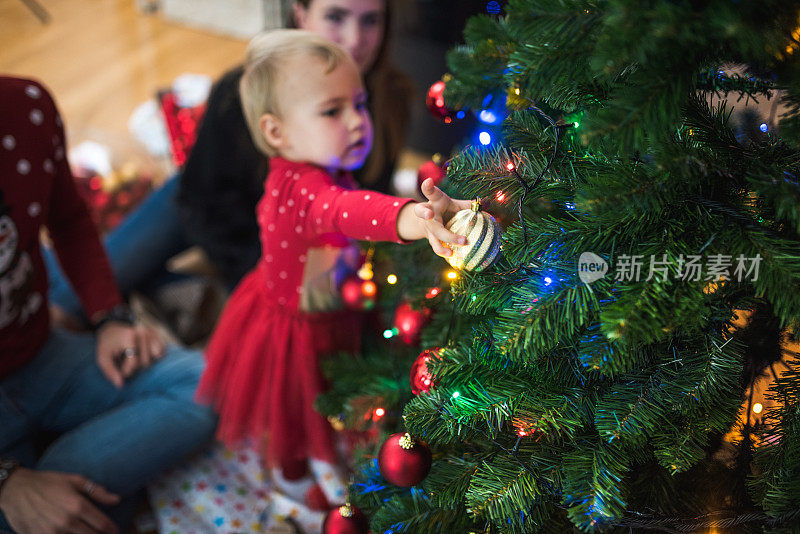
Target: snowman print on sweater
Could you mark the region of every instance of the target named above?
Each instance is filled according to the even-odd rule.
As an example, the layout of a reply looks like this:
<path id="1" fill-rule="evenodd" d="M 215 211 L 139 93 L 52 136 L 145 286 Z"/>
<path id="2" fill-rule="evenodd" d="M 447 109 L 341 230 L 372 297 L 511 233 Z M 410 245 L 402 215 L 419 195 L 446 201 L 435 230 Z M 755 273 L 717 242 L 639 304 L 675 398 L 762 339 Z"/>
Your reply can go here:
<path id="1" fill-rule="evenodd" d="M 10 208 L 3 203 L 3 195 L 0 191 L 0 328 L 4 328 L 17 319 L 19 324 L 23 324 L 42 306 L 42 297 L 38 292 L 34 292 L 34 273 L 31 259 L 27 252 L 19 252 L 18 247 L 19 238 L 16 225 L 10 215 Z"/>

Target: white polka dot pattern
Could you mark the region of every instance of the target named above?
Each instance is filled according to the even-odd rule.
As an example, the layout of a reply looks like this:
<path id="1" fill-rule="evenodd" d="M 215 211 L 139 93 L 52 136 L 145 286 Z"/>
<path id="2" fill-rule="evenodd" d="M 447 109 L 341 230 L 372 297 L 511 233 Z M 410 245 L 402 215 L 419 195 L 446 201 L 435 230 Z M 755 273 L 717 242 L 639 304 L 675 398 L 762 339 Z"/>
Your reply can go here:
<path id="1" fill-rule="evenodd" d="M 16 141 L 14 137 L 11 135 L 5 135 L 2 139 L 2 144 L 5 149 L 10 151 L 14 149 L 16 145 Z"/>
<path id="2" fill-rule="evenodd" d="M 37 109 L 35 109 L 30 112 L 29 117 L 31 122 L 35 125 L 41 125 L 44 119 L 42 111 Z"/>
<path id="3" fill-rule="evenodd" d="M 30 172 L 31 166 L 30 162 L 25 159 L 20 159 L 18 162 L 16 167 L 19 174 L 26 175 Z"/>
<path id="4" fill-rule="evenodd" d="M 309 259 L 307 252 L 309 248 L 323 246 L 331 250 L 340 249 L 346 242 L 342 233 L 356 239 L 373 238 L 396 241 L 396 226 L 389 211 L 397 211 L 401 199 L 372 192 L 358 192 L 330 184 L 333 178 L 316 168 L 311 169 L 306 165 L 287 162 L 275 157 L 271 163 L 273 170 L 266 182 L 266 193 L 259 203 L 258 219 L 262 232 L 263 268 L 272 301 L 290 307 L 299 306 L 303 289 L 303 274 Z M 331 236 L 332 242 L 316 242 L 321 235 Z"/>
<path id="5" fill-rule="evenodd" d="M 32 85 L 28 85 L 25 89 L 25 91 L 26 95 L 30 97 L 30 98 L 37 99 L 41 96 L 41 90 L 36 86 Z"/>

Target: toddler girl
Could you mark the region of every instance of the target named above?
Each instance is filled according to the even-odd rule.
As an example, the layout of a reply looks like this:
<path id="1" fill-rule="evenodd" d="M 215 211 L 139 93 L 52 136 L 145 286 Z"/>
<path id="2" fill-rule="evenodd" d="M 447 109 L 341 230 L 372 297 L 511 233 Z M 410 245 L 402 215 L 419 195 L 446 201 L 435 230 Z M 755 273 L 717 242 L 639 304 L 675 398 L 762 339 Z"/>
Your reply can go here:
<path id="1" fill-rule="evenodd" d="M 280 30 L 260 35 L 250 43 L 240 89 L 245 115 L 256 145 L 271 158 L 263 196 L 257 207 L 263 253 L 257 267 L 245 277 L 231 297 L 207 349 L 207 367 L 198 391 L 199 398 L 212 402 L 220 417 L 217 437 L 229 445 L 247 440 L 256 443 L 264 461 L 272 469 L 275 483 L 285 494 L 302 499 L 313 485 L 305 470 L 308 464 L 330 506 L 344 502 L 344 488 L 334 470 L 337 461 L 332 430 L 326 419 L 313 410 L 314 399 L 326 387 L 317 362 L 321 354 L 358 350 L 360 334 L 358 315 L 341 309 L 336 283 L 336 268 L 353 239 L 404 242 L 428 237 L 434 251 L 442 256 L 452 254 L 444 243 L 464 244 L 467 240 L 446 230 L 443 225 L 457 211 L 468 208 L 471 202 L 451 199 L 427 181 L 422 188 L 429 202 L 421 203 L 368 191 L 356 191 L 349 173 L 362 165 L 372 145 L 372 126 L 367 110 L 367 97 L 356 65 L 343 50 L 313 33 L 296 30 Z"/>

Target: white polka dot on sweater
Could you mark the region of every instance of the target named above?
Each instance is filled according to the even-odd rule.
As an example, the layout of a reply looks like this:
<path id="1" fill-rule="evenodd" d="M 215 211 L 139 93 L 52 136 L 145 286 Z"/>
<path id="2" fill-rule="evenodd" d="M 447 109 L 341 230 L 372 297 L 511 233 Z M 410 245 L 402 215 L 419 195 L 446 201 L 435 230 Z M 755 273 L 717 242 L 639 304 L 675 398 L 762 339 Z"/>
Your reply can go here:
<path id="1" fill-rule="evenodd" d="M 61 160 L 64 156 L 64 148 L 60 146 L 55 149 L 55 157 L 57 160 Z"/>
<path id="2" fill-rule="evenodd" d="M 17 169 L 18 173 L 23 174 L 21 175 L 26 175 L 30 172 L 31 166 L 29 162 L 25 159 L 22 159 L 18 161 L 16 169 Z"/>
<path id="3" fill-rule="evenodd" d="M 378 221 L 375 219 L 372 220 L 372 225 L 375 226 L 379 225 L 378 224 Z"/>
<path id="4" fill-rule="evenodd" d="M 343 218 L 348 218 L 349 215 L 348 212 L 343 212 Z"/>
<path id="5" fill-rule="evenodd" d="M 287 202 L 287 205 L 290 207 L 294 206 L 295 203 L 293 199 L 289 199 Z"/>
<path id="6" fill-rule="evenodd" d="M 393 207 L 394 206 L 396 207 L 400 205 L 401 204 L 397 201 L 393 203 Z"/>
<path id="7" fill-rule="evenodd" d="M 293 180 L 297 181 L 298 179 L 299 181 L 300 175 L 297 173 L 295 173 L 293 176 Z"/>
<path id="8" fill-rule="evenodd" d="M 282 279 L 287 279 L 288 275 L 286 271 L 282 271 L 279 273 L 279 277 Z"/>
<path id="9" fill-rule="evenodd" d="M 57 125 L 60 129 L 63 125 L 63 123 L 61 118 L 60 115 L 57 115 L 55 119 L 56 126 Z"/>
<path id="10" fill-rule="evenodd" d="M 367 194 L 364 196 L 364 200 L 369 200 L 371 197 L 371 195 Z"/>
<path id="11" fill-rule="evenodd" d="M 265 256 L 265 260 L 270 263 L 273 262 L 274 259 L 273 256 L 268 254 L 268 255 Z"/>
<path id="12" fill-rule="evenodd" d="M 297 286 L 296 291 L 298 294 L 302 294 L 303 289 L 302 286 Z"/>
<path id="13" fill-rule="evenodd" d="M 276 226 L 274 223 L 270 223 L 267 228 L 269 232 L 274 232 L 276 228 Z"/>
<path id="14" fill-rule="evenodd" d="M 329 203 L 325 203 L 324 205 L 323 203 L 323 209 L 327 210 L 328 208 L 329 210 Z"/>
<path id="15" fill-rule="evenodd" d="M 291 170 L 287 170 L 285 176 L 287 177 L 291 176 L 292 173 Z"/>
<path id="16" fill-rule="evenodd" d="M 37 109 L 35 109 L 30 112 L 29 117 L 31 121 L 34 125 L 41 125 L 44 119 L 42 111 Z"/>
<path id="17" fill-rule="evenodd" d="M 53 173 L 55 169 L 55 167 L 51 159 L 46 159 L 43 163 L 43 169 L 48 173 Z"/>
<path id="18" fill-rule="evenodd" d="M 41 212 L 41 205 L 37 202 L 32 202 L 28 207 L 27 211 L 29 215 L 29 216 L 34 217 L 38 216 Z"/>
<path id="19" fill-rule="evenodd" d="M 285 297 L 279 297 L 278 301 L 280 305 L 285 305 L 287 301 Z"/>
<path id="20" fill-rule="evenodd" d="M 300 255 L 299 258 L 298 258 L 301 263 L 305 263 L 307 260 L 307 259 L 306 255 Z"/>
<path id="21" fill-rule="evenodd" d="M 295 229 L 296 233 L 301 234 L 302 232 L 302 227 L 298 225 Z"/>
<path id="22" fill-rule="evenodd" d="M 28 85 L 25 89 L 25 91 L 26 95 L 32 98 L 36 99 L 40 97 L 41 95 L 41 90 L 37 87 L 33 85 Z"/>
<path id="23" fill-rule="evenodd" d="M 280 245 L 281 247 L 285 249 L 288 248 L 288 242 L 286 241 L 282 241 Z"/>
<path id="24" fill-rule="evenodd" d="M 272 196 L 275 197 L 279 196 L 279 191 L 277 189 L 273 189 L 272 192 Z"/>
<path id="25" fill-rule="evenodd" d="M 15 138 L 11 135 L 5 135 L 2 139 L 2 144 L 5 149 L 9 150 L 13 150 L 16 146 L 16 142 Z"/>
<path id="26" fill-rule="evenodd" d="M 266 284 L 269 289 L 273 289 L 275 285 L 273 281 L 270 280 L 269 282 L 268 280 Z"/>
<path id="27" fill-rule="evenodd" d="M 336 189 L 336 186 L 330 186 L 330 190 L 333 191 L 337 190 Z"/>
<path id="28" fill-rule="evenodd" d="M 284 214 L 286 212 L 286 208 L 285 206 L 281 206 L 278 209 L 278 211 L 280 214 Z"/>
<path id="29" fill-rule="evenodd" d="M 300 192 L 302 196 L 307 194 L 307 188 L 302 188 Z"/>
<path id="30" fill-rule="evenodd" d="M 306 215 L 306 211 L 304 210 L 299 210 L 298 214 L 299 214 L 300 217 L 305 217 Z"/>
<path id="31" fill-rule="evenodd" d="M 315 193 L 314 195 L 313 193 L 309 195 L 309 200 L 312 200 L 312 202 L 315 198 Z"/>
<path id="32" fill-rule="evenodd" d="M 366 235 L 365 238 L 365 240 L 369 241 L 370 239 L 371 241 L 371 237 L 368 235 Z"/>
<path id="33" fill-rule="evenodd" d="M 321 218 L 317 218 L 316 220 L 316 224 L 320 225 L 322 223 L 322 219 Z"/>

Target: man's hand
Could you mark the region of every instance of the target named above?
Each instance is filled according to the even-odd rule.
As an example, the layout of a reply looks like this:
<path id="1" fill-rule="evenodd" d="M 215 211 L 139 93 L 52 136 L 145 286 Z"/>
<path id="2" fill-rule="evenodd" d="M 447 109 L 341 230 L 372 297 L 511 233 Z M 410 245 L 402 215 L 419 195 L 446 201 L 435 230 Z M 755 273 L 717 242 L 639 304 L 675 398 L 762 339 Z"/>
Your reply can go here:
<path id="1" fill-rule="evenodd" d="M 63 533 L 92 534 L 102 533 L 115 534 L 119 531 L 115 524 L 92 503 L 92 501 L 108 506 L 119 504 L 120 498 L 98 485 L 79 475 L 67 473 L 36 471 L 18 467 L 4 484 L 0 493 L 0 508 L 12 529 L 20 534 L 59 534 Z"/>
<path id="2" fill-rule="evenodd" d="M 96 352 L 98 366 L 111 383 L 118 388 L 122 387 L 126 379 L 139 369 L 145 368 L 164 355 L 165 349 L 164 343 L 158 335 L 151 329 L 140 326 L 131 326 L 118 322 L 108 322 L 98 330 Z"/>

